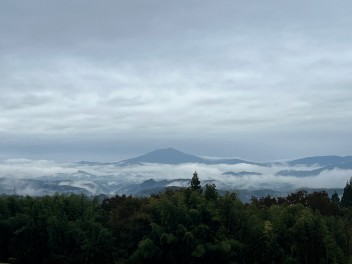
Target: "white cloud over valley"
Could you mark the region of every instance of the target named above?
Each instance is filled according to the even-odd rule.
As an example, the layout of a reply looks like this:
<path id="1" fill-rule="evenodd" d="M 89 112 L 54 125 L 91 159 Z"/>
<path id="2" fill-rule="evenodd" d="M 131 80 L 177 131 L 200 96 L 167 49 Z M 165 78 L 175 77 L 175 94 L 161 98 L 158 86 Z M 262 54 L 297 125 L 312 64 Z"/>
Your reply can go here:
<path id="1" fill-rule="evenodd" d="M 164 181 L 162 180 L 172 181 L 167 186 L 188 186 L 188 182 L 176 181 L 180 179 L 190 180 L 194 171 L 197 171 L 203 185 L 208 181 L 212 181 L 216 184 L 218 189 L 232 190 L 237 189 L 254 189 L 293 190 L 297 188 L 343 188 L 348 180 L 352 175 L 352 170 L 346 170 L 336 169 L 323 171 L 319 175 L 307 177 L 279 176 L 276 174 L 278 171 L 290 169 L 307 170 L 311 170 L 316 167 L 297 167 L 289 166 L 284 164 L 268 167 L 246 164 L 228 165 L 222 164 L 216 165 L 194 164 L 190 163 L 177 165 L 161 164 L 148 164 L 125 166 L 120 166 L 105 164 L 90 165 L 78 164 L 70 164 L 56 163 L 51 161 L 37 160 L 10 160 L 0 163 L 0 177 L 2 180 L 2 189 L 6 186 L 10 190 L 17 186 L 17 192 L 24 194 L 34 194 L 43 191 L 43 187 L 36 189 L 27 184 L 20 183 L 20 179 L 32 179 L 45 182 L 55 182 L 60 186 L 70 186 L 84 189 L 92 193 L 96 193 L 103 192 L 102 185 L 113 186 L 117 190 L 123 190 L 127 186 L 133 186 L 133 184 L 140 184 L 147 180 Z M 241 176 L 223 175 L 223 173 L 228 171 L 237 172 L 254 172 L 262 174 L 260 175 L 245 175 Z M 112 190 L 110 194 L 115 193 Z"/>

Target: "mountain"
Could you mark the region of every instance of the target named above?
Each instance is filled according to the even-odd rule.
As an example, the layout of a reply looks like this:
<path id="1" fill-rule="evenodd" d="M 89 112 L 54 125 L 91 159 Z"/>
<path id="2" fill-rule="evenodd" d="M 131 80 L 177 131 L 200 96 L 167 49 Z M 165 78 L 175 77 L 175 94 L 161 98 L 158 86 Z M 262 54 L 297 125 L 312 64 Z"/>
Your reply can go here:
<path id="1" fill-rule="evenodd" d="M 239 177 L 253 175 L 258 176 L 262 175 L 262 173 L 254 172 L 249 172 L 245 171 L 237 172 L 227 171 L 229 172 L 225 172 L 221 174 L 224 175 L 235 176 Z"/>
<path id="2" fill-rule="evenodd" d="M 337 169 L 348 170 L 352 170 L 352 156 L 336 156 L 330 155 L 332 156 L 321 156 L 307 157 L 286 162 L 290 166 L 317 166 L 321 168 L 317 168 L 310 170 L 295 170 L 294 168 L 290 169 L 282 170 L 277 172 L 276 175 L 283 176 L 306 177 L 319 175 L 321 172 L 329 170 Z"/>
<path id="3" fill-rule="evenodd" d="M 294 160 L 288 162 L 288 164 L 292 166 L 301 165 L 311 166 L 315 165 L 322 166 L 331 166 L 345 163 L 349 163 L 352 162 L 352 156 L 344 156 L 346 157 L 338 156 L 316 156 L 312 157 L 308 157 Z"/>
<path id="4" fill-rule="evenodd" d="M 301 171 L 297 170 L 282 170 L 277 172 L 276 175 L 281 176 L 286 176 L 303 177 L 316 176 L 320 174 L 321 172 L 325 170 L 325 168 L 318 168 L 320 169 L 309 170 L 305 170 Z"/>
<path id="5" fill-rule="evenodd" d="M 200 163 L 209 165 L 222 164 L 227 164 L 232 165 L 242 163 L 250 164 L 255 165 L 264 166 L 263 164 L 247 161 L 239 159 L 214 159 L 204 158 L 197 156 L 189 154 L 184 153 L 178 150 L 171 148 L 167 148 L 165 149 L 161 149 L 155 150 L 144 155 L 129 159 L 118 162 L 116 165 L 132 165 L 144 163 L 174 164 L 173 165 L 177 164 L 190 163 Z"/>
<path id="6" fill-rule="evenodd" d="M 276 175 L 283 176 L 288 176 L 303 177 L 316 176 L 320 174 L 322 172 L 328 170 L 338 169 L 345 170 L 352 170 L 352 161 L 348 162 L 344 162 L 327 166 L 322 167 L 317 169 L 309 170 L 282 170 L 277 172 Z"/>
<path id="7" fill-rule="evenodd" d="M 168 149 L 163 149 L 155 150 L 153 151 L 137 157 L 121 161 L 117 164 L 125 165 L 129 165 L 143 163 L 151 163 L 170 164 L 193 163 L 202 163 L 203 159 L 197 156 L 187 154 L 172 148 L 166 148 Z"/>
<path id="8" fill-rule="evenodd" d="M 289 162 L 270 162 L 262 163 L 249 161 L 240 159 L 224 158 L 217 159 L 205 158 L 194 155 L 188 154 L 172 148 L 167 148 L 165 149 L 160 149 L 149 152 L 143 155 L 118 162 L 105 162 L 83 161 L 78 162 L 75 164 L 93 166 L 116 165 L 120 166 L 127 165 L 133 165 L 145 163 L 174 164 L 193 163 L 200 163 L 208 165 L 224 164 L 231 165 L 239 164 L 241 163 L 254 165 L 268 167 L 276 165 L 282 165 L 284 164 L 292 166 L 317 166 L 321 167 L 339 165 L 352 162 L 352 156 L 336 156 L 332 155 L 328 156 L 318 156 L 308 157 L 287 161 Z"/>

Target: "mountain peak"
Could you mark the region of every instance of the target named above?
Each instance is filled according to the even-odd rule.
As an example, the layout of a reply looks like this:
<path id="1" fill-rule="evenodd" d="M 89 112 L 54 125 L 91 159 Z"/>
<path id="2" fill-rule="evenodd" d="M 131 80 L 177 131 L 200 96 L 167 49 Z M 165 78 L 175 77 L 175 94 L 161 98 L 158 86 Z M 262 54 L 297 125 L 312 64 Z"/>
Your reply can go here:
<path id="1" fill-rule="evenodd" d="M 174 148 L 168 147 L 170 148 L 157 149 L 149 152 L 144 155 L 146 155 L 152 153 L 181 153 L 186 154 Z"/>
<path id="2" fill-rule="evenodd" d="M 193 163 L 199 163 L 203 161 L 203 159 L 197 156 L 184 153 L 176 149 L 170 147 L 170 148 L 159 149 L 152 151 L 140 156 L 122 161 L 120 163 L 124 165 L 140 163 L 153 163 L 170 164 Z"/>
<path id="3" fill-rule="evenodd" d="M 170 148 L 159 149 L 152 151 L 140 156 L 122 161 L 117 164 L 122 165 L 129 165 L 145 163 L 173 164 L 195 163 L 199 163 L 211 165 L 218 164 L 237 164 L 242 163 L 253 164 L 263 166 L 263 164 L 256 163 L 238 159 L 218 159 L 214 160 L 200 157 L 198 156 L 185 153 L 173 148 L 169 147 Z"/>

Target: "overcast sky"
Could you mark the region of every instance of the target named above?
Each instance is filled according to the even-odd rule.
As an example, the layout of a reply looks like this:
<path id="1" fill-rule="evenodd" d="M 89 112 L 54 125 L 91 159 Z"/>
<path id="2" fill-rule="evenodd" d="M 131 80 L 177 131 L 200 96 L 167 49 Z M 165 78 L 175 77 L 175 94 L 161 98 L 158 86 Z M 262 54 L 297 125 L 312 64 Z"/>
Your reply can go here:
<path id="1" fill-rule="evenodd" d="M 212 156 L 236 156 L 257 161 L 329 154 L 352 155 L 352 2 L 348 0 L 338 1 L 313 0 L 277 1 L 197 0 L 178 1 L 156 0 L 107 0 L 103 1 L 81 0 L 39 1 L 1 0 L 0 5 L 0 159 L 15 158 L 51 159 L 60 161 L 91 160 L 119 160 L 158 148 L 172 147 L 194 154 Z"/>

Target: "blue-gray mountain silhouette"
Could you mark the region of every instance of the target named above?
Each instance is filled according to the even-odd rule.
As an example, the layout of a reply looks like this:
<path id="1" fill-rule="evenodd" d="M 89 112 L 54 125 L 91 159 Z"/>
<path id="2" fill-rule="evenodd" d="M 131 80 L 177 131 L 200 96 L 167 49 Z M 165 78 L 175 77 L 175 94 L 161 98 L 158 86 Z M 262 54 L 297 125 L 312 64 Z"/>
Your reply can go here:
<path id="1" fill-rule="evenodd" d="M 303 177 L 315 176 L 319 175 L 322 171 L 329 170 L 337 169 L 348 170 L 352 170 L 352 161 L 348 161 L 344 162 L 331 165 L 321 167 L 321 168 L 310 170 L 283 170 L 276 173 L 276 175 L 284 176 L 288 176 Z"/>
<path id="2" fill-rule="evenodd" d="M 168 148 L 166 149 L 160 149 L 152 151 L 140 156 L 122 161 L 119 163 L 124 164 L 148 163 L 153 163 L 170 164 L 193 163 L 202 163 L 202 158 L 193 155 L 187 154 L 172 148 Z"/>
<path id="3" fill-rule="evenodd" d="M 340 156 L 336 156 L 330 155 L 332 156 L 319 156 L 309 157 L 293 160 L 288 162 L 288 164 L 293 166 L 298 165 L 305 165 L 310 166 L 314 165 L 323 166 L 331 166 L 341 164 L 348 162 L 352 162 L 352 156 L 346 156 L 344 157 Z"/>
<path id="4" fill-rule="evenodd" d="M 263 166 L 263 164 L 243 160 L 239 159 L 209 159 L 189 154 L 184 153 L 178 150 L 171 148 L 167 148 L 165 149 L 161 149 L 155 150 L 144 155 L 122 161 L 117 163 L 119 165 L 129 165 L 145 163 L 173 164 L 194 163 L 200 163 L 209 165 L 216 164 L 236 164 L 243 163 L 256 165 Z"/>
<path id="5" fill-rule="evenodd" d="M 239 177 L 251 175 L 255 175 L 257 176 L 262 175 L 262 173 L 254 172 L 249 172 L 245 171 L 237 172 L 228 171 L 228 172 L 221 173 L 224 175 L 235 176 Z"/>

